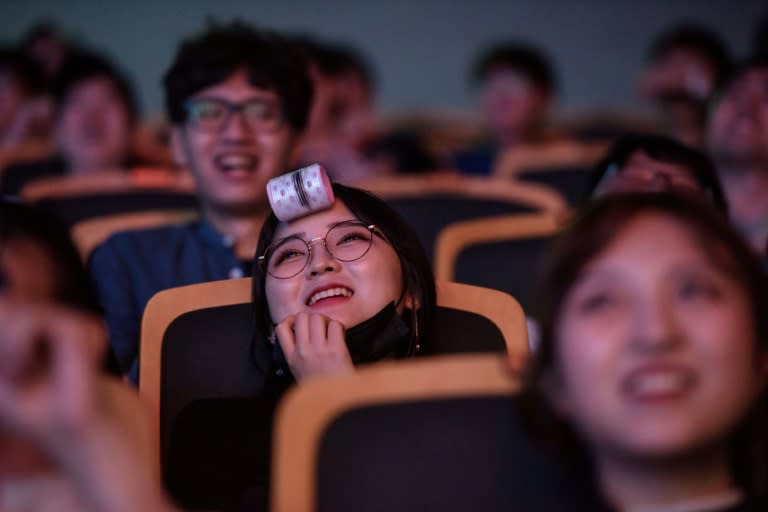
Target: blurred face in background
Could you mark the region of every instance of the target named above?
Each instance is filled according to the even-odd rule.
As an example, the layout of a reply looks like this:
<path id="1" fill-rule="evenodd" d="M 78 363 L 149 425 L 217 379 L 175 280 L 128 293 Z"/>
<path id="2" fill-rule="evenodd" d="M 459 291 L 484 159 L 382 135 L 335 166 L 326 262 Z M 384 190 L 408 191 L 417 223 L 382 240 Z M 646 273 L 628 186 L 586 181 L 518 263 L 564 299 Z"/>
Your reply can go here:
<path id="1" fill-rule="evenodd" d="M 334 137 L 355 144 L 370 136 L 375 127 L 375 123 L 373 111 L 373 97 L 363 77 L 352 71 L 335 76 L 325 75 L 314 66 L 310 65 L 310 75 L 313 82 L 314 92 L 312 107 L 310 113 L 308 133 L 310 137 Z"/>
<path id="2" fill-rule="evenodd" d="M 503 145 L 507 143 L 515 143 L 525 138 L 542 124 L 548 114 L 551 100 L 549 92 L 538 88 L 524 75 L 513 70 L 503 68 L 490 71 L 483 84 L 481 94 L 481 108 L 488 127 L 493 137 Z"/>
<path id="3" fill-rule="evenodd" d="M 647 67 L 640 78 L 639 87 L 641 95 L 653 100 L 664 100 L 672 97 L 685 95 L 704 102 L 712 92 L 715 82 L 715 69 L 709 58 L 696 51 L 688 48 L 681 47 L 669 50 Z"/>
<path id="4" fill-rule="evenodd" d="M 725 165 L 768 165 L 768 68 L 754 68 L 743 73 L 726 88 L 716 105 L 711 115 L 708 137 L 708 147 L 715 161 Z"/>
<path id="5" fill-rule="evenodd" d="M 555 405 L 582 435 L 599 465 L 606 460 L 643 463 L 677 460 L 704 450 L 724 450 L 728 438 L 762 387 L 765 362 L 758 359 L 756 332 L 747 293 L 728 266 L 736 263 L 722 249 L 716 263 L 711 255 L 719 250 L 704 251 L 678 219 L 659 213 L 644 213 L 631 220 L 606 248 L 586 266 L 564 300 L 555 335 L 556 347 L 553 394 Z"/>
<path id="6" fill-rule="evenodd" d="M 78 83 L 69 91 L 59 112 L 56 124 L 56 136 L 57 146 L 67 161 L 72 172 L 88 172 L 117 169 L 123 167 L 130 154 L 133 142 L 133 121 L 127 106 L 111 80 L 106 77 L 94 77 Z"/>

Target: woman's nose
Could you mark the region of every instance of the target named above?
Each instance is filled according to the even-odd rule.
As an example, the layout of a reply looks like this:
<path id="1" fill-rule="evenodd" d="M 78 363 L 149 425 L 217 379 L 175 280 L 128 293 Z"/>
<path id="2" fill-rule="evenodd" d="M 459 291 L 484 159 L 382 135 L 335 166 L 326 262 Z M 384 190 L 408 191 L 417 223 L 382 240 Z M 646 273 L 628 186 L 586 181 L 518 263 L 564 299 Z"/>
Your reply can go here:
<path id="1" fill-rule="evenodd" d="M 311 245 L 311 250 L 309 255 L 310 259 L 308 266 L 309 272 L 311 276 L 317 275 L 327 272 L 332 272 L 338 270 L 340 267 L 340 263 L 330 254 L 322 240 L 319 240 L 318 243 Z"/>
<path id="2" fill-rule="evenodd" d="M 640 305 L 636 311 L 633 332 L 634 346 L 640 350 L 653 352 L 670 350 L 676 346 L 681 338 L 681 334 L 673 306 L 653 299 L 646 304 Z"/>

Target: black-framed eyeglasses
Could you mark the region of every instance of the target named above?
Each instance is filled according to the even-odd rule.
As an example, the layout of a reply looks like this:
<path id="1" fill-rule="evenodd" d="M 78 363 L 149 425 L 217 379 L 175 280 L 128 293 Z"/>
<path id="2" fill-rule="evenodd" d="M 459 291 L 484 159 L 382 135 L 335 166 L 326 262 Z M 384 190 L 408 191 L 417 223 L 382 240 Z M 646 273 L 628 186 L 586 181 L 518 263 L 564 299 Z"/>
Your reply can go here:
<path id="1" fill-rule="evenodd" d="M 290 236 L 273 242 L 257 260 L 258 264 L 264 268 L 268 274 L 278 279 L 288 279 L 294 277 L 303 271 L 311 261 L 312 244 L 318 241 L 322 241 L 327 253 L 338 261 L 347 262 L 358 260 L 367 254 L 373 242 L 373 236 L 383 237 L 373 224 L 368 225 L 356 220 L 350 220 L 335 224 L 329 229 L 324 237 L 320 237 L 307 241 L 298 236 Z"/>
<path id="2" fill-rule="evenodd" d="M 283 124 L 282 110 L 278 102 L 261 99 L 254 99 L 238 103 L 230 102 L 220 98 L 193 98 L 186 101 L 184 105 L 187 116 L 187 122 L 193 127 L 207 131 L 219 131 L 231 118 L 233 114 L 239 112 L 253 130 L 259 132 L 274 132 Z"/>

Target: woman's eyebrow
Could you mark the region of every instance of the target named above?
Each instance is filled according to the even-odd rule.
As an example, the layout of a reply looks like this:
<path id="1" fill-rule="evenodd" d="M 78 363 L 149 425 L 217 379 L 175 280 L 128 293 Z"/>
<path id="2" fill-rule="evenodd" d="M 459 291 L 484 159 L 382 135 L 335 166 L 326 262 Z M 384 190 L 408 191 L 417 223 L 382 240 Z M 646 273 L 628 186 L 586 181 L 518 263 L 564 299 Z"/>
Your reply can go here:
<path id="1" fill-rule="evenodd" d="M 356 218 L 351 218 L 345 220 L 332 222 L 326 225 L 329 229 L 334 227 L 340 224 L 350 222 L 363 222 Z"/>
<path id="2" fill-rule="evenodd" d="M 295 237 L 302 238 L 306 236 L 306 232 L 296 232 L 294 233 L 290 233 L 280 237 L 276 237 L 275 239 L 279 241 L 279 240 L 283 240 L 288 238 Z"/>

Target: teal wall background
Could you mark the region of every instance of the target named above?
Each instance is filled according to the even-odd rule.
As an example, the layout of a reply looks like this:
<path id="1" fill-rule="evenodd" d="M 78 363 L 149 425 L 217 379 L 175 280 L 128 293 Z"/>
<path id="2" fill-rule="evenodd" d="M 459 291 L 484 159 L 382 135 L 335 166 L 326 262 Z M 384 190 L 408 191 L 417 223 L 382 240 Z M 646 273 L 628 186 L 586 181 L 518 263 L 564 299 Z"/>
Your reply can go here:
<path id="1" fill-rule="evenodd" d="M 471 110 L 475 98 L 465 76 L 476 51 L 489 42 L 509 36 L 529 39 L 549 51 L 559 71 L 562 86 L 560 104 L 568 110 L 602 107 L 632 106 L 636 102 L 631 83 L 643 61 L 644 53 L 653 35 L 682 18 L 709 24 L 723 36 L 737 55 L 746 49 L 754 21 L 767 10 L 764 0 L 471 0 L 310 0 L 0 0 L 0 39 L 11 43 L 34 22 L 43 17 L 54 20 L 84 43 L 105 49 L 120 62 L 136 83 L 144 110 L 151 113 L 161 108 L 160 77 L 181 37 L 202 27 L 207 15 L 224 21 L 236 16 L 266 26 L 294 31 L 307 31 L 335 39 L 351 41 L 368 56 L 379 77 L 379 105 L 387 111 L 414 108 Z"/>

